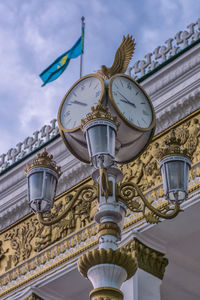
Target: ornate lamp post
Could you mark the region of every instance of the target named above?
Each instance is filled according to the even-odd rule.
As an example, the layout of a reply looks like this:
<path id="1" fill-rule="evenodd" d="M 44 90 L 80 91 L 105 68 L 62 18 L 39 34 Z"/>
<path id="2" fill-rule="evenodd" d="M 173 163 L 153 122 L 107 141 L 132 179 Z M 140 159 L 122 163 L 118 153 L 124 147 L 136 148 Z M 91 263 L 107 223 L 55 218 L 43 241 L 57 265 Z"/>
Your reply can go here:
<path id="1" fill-rule="evenodd" d="M 123 176 L 122 172 L 115 166 L 115 140 L 117 136 L 117 129 L 119 125 L 116 118 L 112 116 L 107 107 L 97 106 L 87 116 L 82 122 L 82 129 L 86 138 L 88 150 L 92 164 L 96 169 L 93 174 L 93 179 L 99 184 L 99 191 L 93 186 L 87 185 L 88 193 L 93 193 L 92 199 L 98 197 L 99 201 L 98 209 L 94 219 L 99 225 L 99 248 L 83 254 L 79 260 L 78 265 L 80 273 L 91 281 L 94 288 L 90 294 L 90 299 L 109 299 L 120 300 L 124 298 L 120 288 L 123 282 L 133 276 L 137 269 L 137 262 L 135 258 L 118 248 L 118 241 L 120 240 L 123 223 L 127 207 L 134 212 L 142 212 L 134 203 L 136 192 L 145 206 L 158 218 L 162 218 L 169 219 L 174 217 L 179 213 L 180 209 L 179 202 L 187 197 L 187 177 L 190 164 L 189 153 L 186 149 L 182 150 L 180 141 L 172 131 L 171 136 L 163 146 L 155 152 L 155 156 L 160 159 L 164 188 L 166 196 L 175 205 L 171 212 L 157 209 L 151 205 L 137 185 L 132 182 L 120 183 Z M 79 189 L 65 210 L 60 216 L 47 222 L 43 217 L 43 213 L 52 207 L 57 179 L 60 175 L 60 168 L 57 168 L 52 156 L 48 156 L 46 149 L 42 154 L 38 154 L 37 157 L 31 164 L 27 165 L 26 171 L 28 178 L 29 198 L 30 206 L 34 212 L 39 213 L 39 221 L 46 225 L 51 225 L 57 222 L 67 214 L 83 191 Z M 171 195 L 179 194 L 171 199 Z M 177 175 L 180 180 L 175 180 Z"/>
<path id="2" fill-rule="evenodd" d="M 92 164 L 98 170 L 93 173 L 94 180 L 99 183 L 99 203 L 98 210 L 95 216 L 95 220 L 99 225 L 99 248 L 87 253 L 81 257 L 78 264 L 81 274 L 86 277 L 92 282 L 94 289 L 90 295 L 90 299 L 95 299 L 100 298 L 107 299 L 124 299 L 120 289 L 122 283 L 129 278 L 136 272 L 137 266 L 136 260 L 132 257 L 119 249 L 117 243 L 120 239 L 121 231 L 121 227 L 125 216 L 126 208 L 123 203 L 117 201 L 115 188 L 117 180 L 122 179 L 121 171 L 115 167 L 115 142 L 117 127 L 117 118 L 112 116 L 109 112 L 107 107 L 104 109 L 101 105 L 96 108 L 92 108 L 92 113 L 88 114 L 86 119 L 82 120 L 82 128 L 86 137 L 88 149 Z"/>
<path id="3" fill-rule="evenodd" d="M 60 174 L 60 170 L 52 159 L 52 156 L 48 156 L 46 150 L 33 161 L 25 170 L 28 178 L 29 200 L 31 209 L 38 214 L 40 222 L 45 225 L 52 225 L 62 219 L 74 205 L 78 197 L 94 199 L 98 197 L 98 207 L 94 219 L 99 225 L 99 247 L 82 255 L 79 260 L 78 265 L 80 273 L 91 281 L 94 289 L 90 293 L 90 300 L 123 300 L 123 295 L 120 289 L 123 282 L 133 276 L 137 269 L 137 260 L 118 247 L 118 243 L 121 237 L 121 232 L 127 208 L 136 213 L 141 213 L 149 221 L 145 213 L 145 209 L 149 210 L 156 221 L 160 218 L 167 219 L 173 218 L 180 212 L 180 203 L 186 199 L 187 193 L 188 172 L 190 167 L 190 151 L 181 148 L 181 139 L 176 137 L 174 131 L 161 148 L 154 154 L 160 162 L 165 195 L 170 202 L 166 208 L 159 209 L 154 207 L 146 198 L 138 186 L 132 182 L 121 183 L 123 176 L 122 172 L 116 167 L 116 162 L 123 164 L 133 160 L 144 151 L 150 142 L 155 130 L 155 114 L 150 100 L 144 90 L 129 76 L 122 74 L 111 76 L 109 82 L 96 74 L 91 74 L 82 78 L 68 91 L 61 104 L 58 115 L 58 120 L 61 137 L 68 149 L 80 160 L 86 163 L 90 163 L 96 169 L 93 173 L 92 178 L 98 185 L 98 189 L 93 185 L 87 185 L 77 191 L 61 215 L 48 221 L 44 218 L 43 213 L 49 211 L 52 207 L 58 178 Z"/>

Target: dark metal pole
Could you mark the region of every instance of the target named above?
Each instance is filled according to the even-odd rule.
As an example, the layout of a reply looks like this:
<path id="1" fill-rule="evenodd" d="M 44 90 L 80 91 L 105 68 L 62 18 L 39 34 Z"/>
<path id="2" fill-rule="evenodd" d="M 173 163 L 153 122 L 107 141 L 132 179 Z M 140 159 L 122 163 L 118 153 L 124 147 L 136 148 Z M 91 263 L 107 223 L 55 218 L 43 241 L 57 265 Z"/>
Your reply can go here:
<path id="1" fill-rule="evenodd" d="M 81 19 L 82 23 L 82 29 L 81 27 L 82 33 L 82 41 L 81 50 L 80 65 L 80 79 L 82 76 L 82 67 L 83 61 L 84 45 L 84 38 L 85 22 L 85 18 L 83 15 Z"/>

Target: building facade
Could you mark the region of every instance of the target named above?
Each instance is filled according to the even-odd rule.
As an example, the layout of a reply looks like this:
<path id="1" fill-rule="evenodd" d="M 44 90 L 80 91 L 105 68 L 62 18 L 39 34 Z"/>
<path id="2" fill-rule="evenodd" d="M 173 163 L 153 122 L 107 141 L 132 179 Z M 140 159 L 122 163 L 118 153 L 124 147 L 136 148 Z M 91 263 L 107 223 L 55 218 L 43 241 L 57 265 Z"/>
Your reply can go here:
<path id="1" fill-rule="evenodd" d="M 193 154 L 189 180 L 189 192 L 188 199 L 181 205 L 182 211 L 174 220 L 163 220 L 159 222 L 146 208 L 138 213 L 131 213 L 128 209 L 125 219 L 122 238 L 118 245 L 136 257 L 138 264 L 138 268 L 136 274 L 122 285 L 125 300 L 189 300 L 196 300 L 200 298 L 200 287 L 199 283 L 200 273 L 199 255 L 200 251 L 200 220 L 199 216 L 200 206 L 199 190 L 200 186 L 200 19 L 194 23 L 190 24 L 185 31 L 178 32 L 173 38 L 169 38 L 164 45 L 157 47 L 153 53 L 148 53 L 144 60 L 138 61 L 128 69 L 129 74 L 139 82 L 151 98 L 156 114 L 157 123 L 155 136 L 146 150 L 133 162 L 119 166 L 123 172 L 124 176 L 123 181 L 131 181 L 138 184 L 151 204 L 160 209 L 167 206 L 164 196 L 160 168 L 154 156 L 154 150 L 159 148 L 170 136 L 172 132 L 181 139 L 182 147 L 186 148 L 190 147 Z M 62 167 L 62 175 L 59 180 L 55 202 L 55 206 L 52 211 L 54 217 L 58 216 L 65 208 L 79 187 L 84 188 L 88 183 L 93 184 L 91 179 L 92 167 L 77 160 L 66 148 L 59 134 L 56 120 L 52 120 L 50 125 L 46 125 L 39 131 L 34 132 L 33 137 L 27 137 L 24 141 L 0 156 L 0 165 L 1 169 L 0 186 L 0 299 L 15 300 L 19 299 L 70 300 L 88 299 L 92 287 L 91 283 L 80 275 L 77 266 L 78 259 L 85 251 L 96 248 L 98 243 L 97 236 L 98 228 L 93 218 L 97 208 L 98 198 L 91 200 L 87 194 L 79 199 L 67 214 L 58 222 L 49 226 L 42 225 L 34 214 L 30 210 L 27 199 L 27 182 L 24 171 L 25 165 L 33 159 L 36 153 L 40 152 L 46 147 L 47 151 L 52 154 L 58 165 Z"/>

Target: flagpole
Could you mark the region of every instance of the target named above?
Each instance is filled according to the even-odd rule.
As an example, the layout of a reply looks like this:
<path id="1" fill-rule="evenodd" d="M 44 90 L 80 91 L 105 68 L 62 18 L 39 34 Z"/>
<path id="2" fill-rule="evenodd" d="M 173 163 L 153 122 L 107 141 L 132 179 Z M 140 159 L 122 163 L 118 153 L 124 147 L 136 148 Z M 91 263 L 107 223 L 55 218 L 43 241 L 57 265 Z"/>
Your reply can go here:
<path id="1" fill-rule="evenodd" d="M 82 41 L 81 50 L 80 65 L 80 79 L 82 76 L 82 67 L 83 61 L 84 45 L 84 36 L 85 22 L 85 18 L 83 15 L 81 19 L 82 23 L 82 29 L 81 27 L 82 33 Z"/>

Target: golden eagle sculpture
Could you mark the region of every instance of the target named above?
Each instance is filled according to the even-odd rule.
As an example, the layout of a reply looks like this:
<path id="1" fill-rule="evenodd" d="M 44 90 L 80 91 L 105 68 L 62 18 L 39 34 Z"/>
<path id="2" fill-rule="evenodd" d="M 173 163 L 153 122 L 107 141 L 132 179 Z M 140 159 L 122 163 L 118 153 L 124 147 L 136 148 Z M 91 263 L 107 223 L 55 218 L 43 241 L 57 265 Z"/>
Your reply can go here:
<path id="1" fill-rule="evenodd" d="M 99 70 L 96 72 L 104 78 L 104 79 L 108 79 L 112 77 L 114 75 L 120 73 L 125 73 L 127 69 L 129 63 L 131 59 L 134 52 L 135 47 L 136 43 L 135 44 L 135 39 L 131 38 L 133 37 L 128 35 L 126 37 L 124 36 L 121 44 L 117 50 L 115 56 L 114 61 L 111 67 L 109 68 L 108 68 L 104 65 L 101 66 L 101 70 Z"/>

